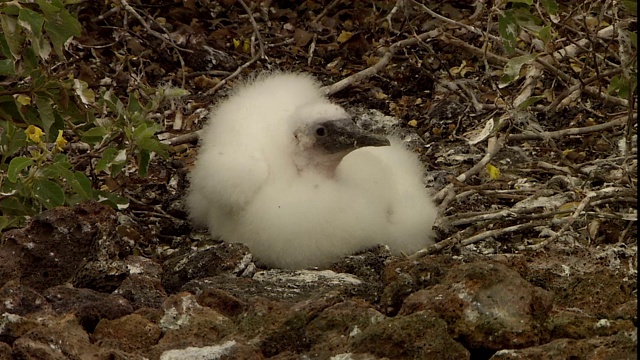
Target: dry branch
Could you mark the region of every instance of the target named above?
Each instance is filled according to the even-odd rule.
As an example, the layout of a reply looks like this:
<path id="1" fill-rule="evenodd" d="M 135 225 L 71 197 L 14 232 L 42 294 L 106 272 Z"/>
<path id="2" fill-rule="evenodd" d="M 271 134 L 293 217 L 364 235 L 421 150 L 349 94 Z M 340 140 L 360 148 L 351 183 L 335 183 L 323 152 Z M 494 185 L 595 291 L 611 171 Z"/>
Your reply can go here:
<path id="1" fill-rule="evenodd" d="M 330 95 L 334 94 L 348 87 L 358 83 L 376 74 L 388 65 L 395 53 L 402 48 L 413 45 L 421 41 L 439 36 L 440 30 L 434 30 L 423 33 L 411 38 L 406 39 L 396 42 L 384 51 L 383 55 L 379 61 L 374 65 L 356 73 L 331 85 L 326 86 L 321 89 L 326 93 L 324 94 Z"/>
<path id="2" fill-rule="evenodd" d="M 537 140 L 541 140 L 565 137 L 566 136 L 591 133 L 606 130 L 617 126 L 626 124 L 627 120 L 626 116 L 608 122 L 603 124 L 596 125 L 578 128 L 571 128 L 562 130 L 536 133 L 529 132 L 518 134 L 511 134 L 506 137 L 508 141 Z M 636 119 L 637 114 L 633 114 L 633 118 Z"/>

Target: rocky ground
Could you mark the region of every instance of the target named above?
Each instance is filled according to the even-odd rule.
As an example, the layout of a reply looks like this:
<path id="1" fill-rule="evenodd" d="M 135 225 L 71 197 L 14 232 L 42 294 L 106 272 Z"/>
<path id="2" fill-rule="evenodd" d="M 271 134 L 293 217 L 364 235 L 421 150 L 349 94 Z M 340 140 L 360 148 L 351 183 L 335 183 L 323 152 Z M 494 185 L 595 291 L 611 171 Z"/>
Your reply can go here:
<path id="1" fill-rule="evenodd" d="M 250 15 L 239 1 L 154 1 L 144 5 L 131 3 L 89 2 L 78 7 L 85 34 L 72 45 L 80 65 L 76 76 L 95 86 L 105 77 L 113 79 L 122 95 L 136 80 L 154 84 L 171 81 L 195 94 L 163 113 L 167 131 L 160 135 L 172 146 L 171 159 L 155 158 L 146 178 L 138 178 L 134 169 L 100 182 L 129 200 L 129 208 L 118 210 L 93 202 L 46 211 L 32 218 L 27 227 L 4 232 L 0 249 L 0 359 L 635 359 L 637 355 L 637 126 L 634 103 L 593 89 L 572 96 L 570 79 L 591 77 L 589 58 L 582 58 L 582 73 L 571 72 L 571 59 L 555 59 L 554 69 L 530 67 L 516 85 L 496 87 L 504 49 L 482 49 L 483 39 L 469 27 L 491 31 L 496 28 L 494 8 L 469 1 L 425 4 L 443 19 L 410 2 L 305 2 L 300 5 L 276 2 L 246 2 Z M 327 92 L 351 111 L 362 126 L 380 132 L 402 132 L 426 165 L 426 179 L 440 208 L 437 245 L 404 257 L 392 257 L 383 246 L 345 257 L 327 269 L 278 270 L 254 263 L 247 246 L 220 241 L 190 226 L 182 201 L 197 148 L 192 135 L 206 119 L 206 106 L 215 103 L 238 79 L 265 68 L 312 72 L 327 85 Z M 582 38 L 577 14 L 615 11 L 603 2 L 592 2 L 590 7 L 561 8 L 567 37 Z M 522 111 L 510 106 L 528 89 L 543 102 Z M 388 64 L 356 81 L 353 75 L 382 62 L 390 54 Z M 205 53 L 190 53 L 181 67 L 177 46 Z M 596 51 L 614 59 L 607 49 L 585 34 Z M 173 43 L 151 36 L 163 26 Z M 389 45 L 424 34 L 430 35 L 410 44 Z M 118 62 L 137 65 L 127 76 Z M 149 29 L 133 20 L 135 13 L 152 25 Z M 558 40 L 552 52 L 570 44 Z M 347 88 L 333 85 L 349 78 Z"/>

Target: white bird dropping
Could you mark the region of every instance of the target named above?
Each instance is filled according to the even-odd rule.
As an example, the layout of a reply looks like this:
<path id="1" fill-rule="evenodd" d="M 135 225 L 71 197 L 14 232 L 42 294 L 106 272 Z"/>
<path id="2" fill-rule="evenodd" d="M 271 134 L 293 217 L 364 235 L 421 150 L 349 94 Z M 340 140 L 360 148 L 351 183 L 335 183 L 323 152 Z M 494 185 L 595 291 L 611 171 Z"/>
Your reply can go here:
<path id="1" fill-rule="evenodd" d="M 432 243 L 431 234 L 437 210 L 422 182 L 423 169 L 416 155 L 406 149 L 401 141 L 367 133 L 356 126 L 343 108 L 330 102 L 321 92 L 319 83 L 308 75 L 276 72 L 264 74 L 241 86 L 227 99 L 214 108 L 201 137 L 201 147 L 195 167 L 191 173 L 187 203 L 191 217 L 196 224 L 208 227 L 212 235 L 226 241 L 245 243 L 257 259 L 268 266 L 295 269 L 314 266 L 325 267 L 343 256 L 380 244 L 387 244 L 394 254 L 414 252 Z"/>

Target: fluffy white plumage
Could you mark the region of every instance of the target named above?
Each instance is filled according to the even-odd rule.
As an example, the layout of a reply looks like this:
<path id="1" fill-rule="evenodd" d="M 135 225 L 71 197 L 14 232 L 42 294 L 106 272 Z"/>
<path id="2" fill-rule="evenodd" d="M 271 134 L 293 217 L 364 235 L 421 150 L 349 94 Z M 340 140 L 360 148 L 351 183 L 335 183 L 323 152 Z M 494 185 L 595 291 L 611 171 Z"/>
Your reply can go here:
<path id="1" fill-rule="evenodd" d="M 212 111 L 209 123 L 201 137 L 201 149 L 190 178 L 191 186 L 186 199 L 190 214 L 196 224 L 208 226 L 211 234 L 226 241 L 245 243 L 259 260 L 270 266 L 286 268 L 325 267 L 345 255 L 379 244 L 387 244 L 394 253 L 411 253 L 431 243 L 431 230 L 437 211 L 422 183 L 422 167 L 415 154 L 407 150 L 399 139 L 387 140 L 378 136 L 365 133 L 353 124 L 344 109 L 332 103 L 322 94 L 319 84 L 310 76 L 290 73 L 267 73 L 244 85 Z"/>

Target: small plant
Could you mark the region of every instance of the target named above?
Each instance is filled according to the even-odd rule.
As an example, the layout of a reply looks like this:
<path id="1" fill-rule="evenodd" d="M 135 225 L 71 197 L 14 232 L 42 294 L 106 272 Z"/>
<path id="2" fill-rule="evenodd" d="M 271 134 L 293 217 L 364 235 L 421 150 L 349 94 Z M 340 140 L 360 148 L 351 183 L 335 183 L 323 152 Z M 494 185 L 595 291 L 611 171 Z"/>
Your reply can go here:
<path id="1" fill-rule="evenodd" d="M 89 200 L 101 201 L 119 208 L 126 207 L 129 200 L 100 188 L 98 175 L 117 176 L 128 166 L 137 170 L 139 176 L 145 176 L 154 155 L 167 156 L 166 146 L 159 141 L 155 134 L 163 128 L 149 118 L 149 114 L 157 111 L 166 100 L 185 95 L 185 91 L 162 87 L 156 88 L 142 86 L 129 91 L 129 97 L 125 104 L 108 88 L 101 89 L 98 94 L 83 81 L 73 78 L 71 66 L 65 59 L 65 45 L 70 38 L 80 35 L 82 28 L 76 17 L 64 7 L 74 1 L 47 0 L 0 2 L 0 75 L 9 80 L 0 84 L 0 230 L 21 226 L 28 217 L 55 206 L 70 205 Z M 92 160 L 91 166 L 79 166 L 66 154 L 71 145 L 78 145 L 90 153 Z"/>
<path id="2" fill-rule="evenodd" d="M 637 47 L 637 33 L 626 29 L 623 21 L 611 27 L 598 13 L 602 10 L 597 2 L 578 4 L 576 6 L 590 8 L 581 15 L 579 11 L 568 20 L 560 21 L 558 14 L 560 6 L 555 0 L 512 0 L 506 2 L 508 8 L 498 10 L 498 32 L 508 55 L 519 55 L 510 59 L 504 68 L 499 87 L 507 87 L 523 76 L 521 69 L 541 56 L 548 56 L 550 52 L 558 52 L 557 43 L 559 31 L 564 31 L 572 25 L 589 33 L 590 39 L 595 39 L 591 45 L 593 49 L 599 46 L 605 46 L 604 42 L 598 44 L 598 37 L 609 38 L 616 36 L 621 45 L 617 55 L 621 61 L 621 74 L 611 76 L 607 93 L 626 99 L 634 92 L 637 85 L 637 60 L 635 54 Z M 581 51 L 575 56 L 567 48 L 554 56 L 570 56 L 571 70 L 583 77 L 587 74 L 599 73 L 592 68 L 607 68 L 607 59 L 596 51 L 592 52 Z M 633 14 L 637 13 L 637 5 L 635 0 L 625 0 L 620 2 L 616 9 L 610 12 L 617 16 L 617 12 Z M 520 104 L 521 109 L 545 98 L 544 96 L 533 96 L 526 101 Z M 604 32 L 600 35 L 598 30 L 604 31 L 610 26 L 612 32 L 608 35 Z M 583 39 L 584 43 L 579 43 L 580 47 L 587 48 L 590 42 Z M 606 55 L 611 49 L 604 47 L 602 52 Z M 529 41 L 522 41 L 522 37 L 526 37 Z"/>

